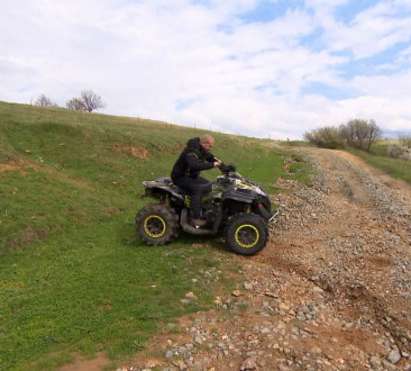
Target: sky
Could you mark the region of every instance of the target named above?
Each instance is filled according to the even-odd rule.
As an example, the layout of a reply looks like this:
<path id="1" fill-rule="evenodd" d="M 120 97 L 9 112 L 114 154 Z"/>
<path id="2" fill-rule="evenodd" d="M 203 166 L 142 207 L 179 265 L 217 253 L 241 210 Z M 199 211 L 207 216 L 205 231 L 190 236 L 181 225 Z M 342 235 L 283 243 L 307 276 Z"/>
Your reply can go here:
<path id="1" fill-rule="evenodd" d="M 230 133 L 277 139 L 300 139 L 305 132 L 326 125 L 338 125 L 354 118 L 373 119 L 386 133 L 411 132 L 411 0 L 119 0 L 3 0 L 0 16 L 0 101 L 30 103 L 43 93 L 60 105 L 89 88 L 101 96 L 106 104 L 103 113 L 142 117 Z"/>

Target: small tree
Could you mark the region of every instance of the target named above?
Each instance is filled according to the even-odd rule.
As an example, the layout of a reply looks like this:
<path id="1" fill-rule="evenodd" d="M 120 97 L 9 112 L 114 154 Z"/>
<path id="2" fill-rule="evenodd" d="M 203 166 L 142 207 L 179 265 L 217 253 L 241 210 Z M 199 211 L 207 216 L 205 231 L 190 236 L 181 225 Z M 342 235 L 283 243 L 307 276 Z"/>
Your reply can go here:
<path id="1" fill-rule="evenodd" d="M 371 147 L 381 136 L 382 132 L 381 130 L 377 125 L 374 120 L 370 120 L 368 124 L 368 134 L 366 138 L 366 148 L 369 153 Z"/>
<path id="2" fill-rule="evenodd" d="M 339 126 L 339 135 L 346 145 L 364 150 L 369 151 L 372 145 L 381 135 L 381 130 L 376 124 L 374 120 L 369 121 L 360 119 L 354 119 L 343 125 Z"/>
<path id="3" fill-rule="evenodd" d="M 85 90 L 81 92 L 81 97 L 75 97 L 70 100 L 65 104 L 68 109 L 79 111 L 84 111 L 91 112 L 100 108 L 106 107 L 102 100 L 103 99 L 91 90 Z"/>
<path id="4" fill-rule="evenodd" d="M 35 100 L 34 104 L 35 106 L 44 107 L 54 107 L 58 105 L 54 103 L 46 96 L 47 95 L 42 94 Z"/>
<path id="5" fill-rule="evenodd" d="M 86 111 L 84 104 L 80 98 L 77 98 L 75 97 L 66 102 L 66 108 L 71 110 L 80 111 Z"/>
<path id="6" fill-rule="evenodd" d="M 100 108 L 104 108 L 105 104 L 103 103 L 102 98 L 91 90 L 85 90 L 81 92 L 81 100 L 84 106 L 86 111 L 91 112 Z"/>

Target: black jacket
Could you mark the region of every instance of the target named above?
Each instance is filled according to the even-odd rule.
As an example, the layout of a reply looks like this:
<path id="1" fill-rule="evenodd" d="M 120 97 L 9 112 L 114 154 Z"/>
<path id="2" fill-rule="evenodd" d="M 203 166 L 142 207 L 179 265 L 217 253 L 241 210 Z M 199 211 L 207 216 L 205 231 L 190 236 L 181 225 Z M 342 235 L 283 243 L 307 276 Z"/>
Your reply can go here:
<path id="1" fill-rule="evenodd" d="M 196 137 L 189 140 L 184 150 L 180 155 L 173 168 L 171 176 L 174 181 L 179 178 L 186 176 L 193 178 L 197 178 L 200 172 L 200 171 L 213 168 L 213 163 L 215 159 L 214 155 L 210 152 L 205 150 L 200 144 L 200 138 Z"/>

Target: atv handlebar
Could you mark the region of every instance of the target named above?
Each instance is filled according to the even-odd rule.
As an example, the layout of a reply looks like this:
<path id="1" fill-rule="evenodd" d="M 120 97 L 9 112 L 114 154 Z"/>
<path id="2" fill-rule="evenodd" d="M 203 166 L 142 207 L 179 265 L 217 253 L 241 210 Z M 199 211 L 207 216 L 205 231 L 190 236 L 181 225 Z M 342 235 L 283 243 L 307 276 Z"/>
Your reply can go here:
<path id="1" fill-rule="evenodd" d="M 224 174 L 226 175 L 231 172 L 235 172 L 236 170 L 235 166 L 230 164 L 228 165 L 221 163 L 221 165 L 219 167 L 220 171 Z"/>

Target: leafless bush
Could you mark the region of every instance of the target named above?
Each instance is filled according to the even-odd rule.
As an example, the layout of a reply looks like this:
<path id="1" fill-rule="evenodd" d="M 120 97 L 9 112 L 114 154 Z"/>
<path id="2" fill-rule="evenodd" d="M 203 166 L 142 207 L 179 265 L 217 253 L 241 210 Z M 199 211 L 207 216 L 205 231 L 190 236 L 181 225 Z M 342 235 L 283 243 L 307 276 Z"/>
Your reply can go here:
<path id="1" fill-rule="evenodd" d="M 411 149 L 407 148 L 406 148 L 402 155 L 400 155 L 400 159 L 411 161 Z"/>
<path id="2" fill-rule="evenodd" d="M 313 130 L 304 134 L 304 139 L 317 146 L 325 148 L 339 148 L 343 146 L 343 142 L 339 134 L 339 130 L 334 127 L 324 127 L 317 129 Z"/>
<path id="3" fill-rule="evenodd" d="M 101 97 L 92 91 L 90 90 L 86 90 L 81 92 L 81 99 L 85 107 L 88 112 L 91 112 L 100 108 L 104 108 L 105 104 L 103 102 Z"/>
<path id="4" fill-rule="evenodd" d="M 65 104 L 67 108 L 72 110 L 92 112 L 93 111 L 105 107 L 105 105 L 102 100 L 102 98 L 91 90 L 85 90 L 81 92 L 81 97 L 75 97 L 70 100 Z"/>
<path id="5" fill-rule="evenodd" d="M 77 111 L 86 111 L 84 104 L 81 99 L 77 98 L 71 98 L 66 104 L 66 108 Z"/>
<path id="6" fill-rule="evenodd" d="M 346 146 L 357 148 L 364 150 L 369 151 L 372 145 L 381 136 L 381 130 L 376 124 L 374 120 L 367 121 L 359 119 L 349 121 L 349 122 L 338 127 L 329 126 L 310 131 L 304 134 L 304 138 L 311 143 L 321 147 L 330 148 L 340 148 Z"/>
<path id="7" fill-rule="evenodd" d="M 56 107 L 57 105 L 57 104 L 51 101 L 51 99 L 46 96 L 47 95 L 42 94 L 34 101 L 34 105 L 36 106 L 43 107 Z"/>
<path id="8" fill-rule="evenodd" d="M 374 120 L 369 121 L 360 119 L 354 119 L 343 125 L 339 126 L 339 135 L 346 145 L 352 147 L 368 151 L 370 151 L 370 148 L 381 135 L 381 130 L 376 124 Z"/>
<path id="9" fill-rule="evenodd" d="M 400 145 L 404 147 L 411 148 L 411 135 L 403 135 L 399 137 L 399 141 Z"/>
<path id="10" fill-rule="evenodd" d="M 387 152 L 388 156 L 394 158 L 398 158 L 403 154 L 404 150 L 400 145 L 396 144 L 392 144 L 387 147 Z"/>

